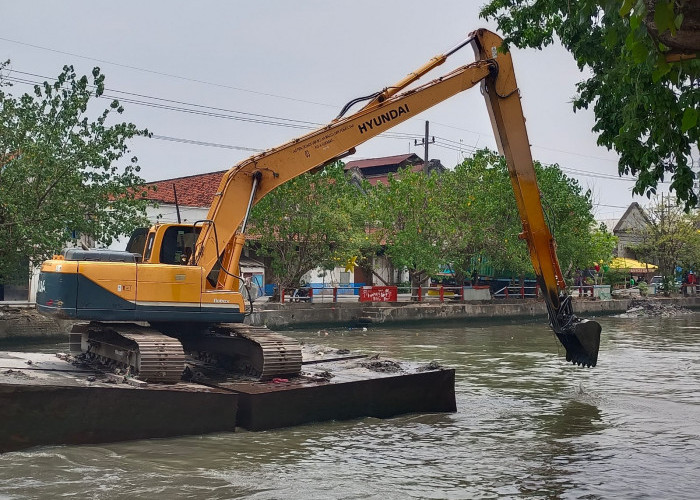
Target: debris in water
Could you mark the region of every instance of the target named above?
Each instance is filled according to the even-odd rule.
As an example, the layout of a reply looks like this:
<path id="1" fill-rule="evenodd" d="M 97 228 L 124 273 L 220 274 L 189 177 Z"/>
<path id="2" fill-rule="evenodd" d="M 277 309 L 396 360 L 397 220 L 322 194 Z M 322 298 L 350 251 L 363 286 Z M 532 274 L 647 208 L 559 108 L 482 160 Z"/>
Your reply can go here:
<path id="1" fill-rule="evenodd" d="M 315 378 L 322 380 L 328 381 L 334 377 L 334 374 L 327 370 L 326 370 L 315 375 Z"/>
<path id="2" fill-rule="evenodd" d="M 26 373 L 20 370 L 17 370 L 9 369 L 2 372 L 3 375 L 6 375 L 21 379 L 29 379 L 33 378 L 33 377 Z"/>
<path id="3" fill-rule="evenodd" d="M 693 313 L 689 309 L 659 300 L 640 299 L 631 301 L 626 312 L 619 315 L 617 317 L 626 318 L 649 317 L 669 317 Z"/>

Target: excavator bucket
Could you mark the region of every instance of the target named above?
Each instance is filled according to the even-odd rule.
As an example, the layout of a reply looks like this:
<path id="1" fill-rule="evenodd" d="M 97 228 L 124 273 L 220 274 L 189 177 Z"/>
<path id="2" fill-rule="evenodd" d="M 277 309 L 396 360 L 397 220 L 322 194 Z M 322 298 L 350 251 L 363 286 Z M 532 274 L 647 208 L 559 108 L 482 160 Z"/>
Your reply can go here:
<path id="1" fill-rule="evenodd" d="M 596 367 L 600 343 L 601 333 L 601 325 L 595 321 L 576 318 L 574 322 L 566 327 L 554 332 L 557 337 L 566 350 L 566 360 L 578 365 L 590 367 Z"/>

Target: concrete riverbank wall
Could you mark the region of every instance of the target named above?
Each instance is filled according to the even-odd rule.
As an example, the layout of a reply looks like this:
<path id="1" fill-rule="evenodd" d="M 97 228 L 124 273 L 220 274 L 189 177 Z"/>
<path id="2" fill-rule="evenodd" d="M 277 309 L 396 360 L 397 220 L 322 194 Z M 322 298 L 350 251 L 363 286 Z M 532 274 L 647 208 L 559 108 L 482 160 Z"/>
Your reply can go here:
<path id="1" fill-rule="evenodd" d="M 252 313 L 245 321 L 253 326 L 266 326 L 272 329 L 282 329 L 296 327 L 333 326 L 349 326 L 447 320 L 480 321 L 497 319 L 538 318 L 546 320 L 546 306 L 542 300 L 512 300 L 482 302 L 415 302 L 375 303 L 343 302 L 333 303 L 280 303 L 257 302 Z M 63 335 L 70 329 L 72 322 L 47 318 L 37 313 L 31 304 L 0 305 L 0 339 L 31 338 Z M 594 317 L 621 313 L 628 310 L 633 299 L 595 300 L 574 298 L 574 312 L 581 317 Z M 700 310 L 700 297 L 687 297 L 655 298 L 650 300 L 666 304 Z"/>
<path id="2" fill-rule="evenodd" d="M 544 300 L 523 300 L 479 302 L 434 302 L 412 303 L 403 302 L 395 303 L 340 303 L 313 304 L 303 303 L 281 304 L 267 304 L 265 308 L 256 308 L 247 321 L 255 325 L 268 327 L 272 329 L 324 325 L 384 324 L 444 320 L 483 320 L 516 318 L 539 318 L 546 321 L 547 313 Z M 581 317 L 592 317 L 622 313 L 628 310 L 633 299 L 598 300 L 574 299 L 574 312 Z M 651 300 L 688 308 L 700 308 L 700 299 L 695 297 L 657 298 Z"/>

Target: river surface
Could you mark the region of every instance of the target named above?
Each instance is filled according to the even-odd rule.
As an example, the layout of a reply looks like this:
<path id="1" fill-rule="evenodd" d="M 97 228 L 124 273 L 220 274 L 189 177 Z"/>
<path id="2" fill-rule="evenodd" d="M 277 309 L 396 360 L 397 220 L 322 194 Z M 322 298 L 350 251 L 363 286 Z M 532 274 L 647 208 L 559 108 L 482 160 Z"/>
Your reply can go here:
<path id="1" fill-rule="evenodd" d="M 456 368 L 457 413 L 322 423 L 260 433 L 245 432 L 89 446 L 53 446 L 0 455 L 0 499 L 62 498 L 346 499 L 598 498 L 700 499 L 700 314 L 661 319 L 601 318 L 604 335 L 597 369 L 584 369 L 565 363 L 554 337 L 543 323 L 447 323 L 361 329 L 298 330 L 285 332 L 306 342 L 383 354 L 406 360 L 434 361 Z M 64 345 L 29 346 L 33 350 L 66 349 Z"/>

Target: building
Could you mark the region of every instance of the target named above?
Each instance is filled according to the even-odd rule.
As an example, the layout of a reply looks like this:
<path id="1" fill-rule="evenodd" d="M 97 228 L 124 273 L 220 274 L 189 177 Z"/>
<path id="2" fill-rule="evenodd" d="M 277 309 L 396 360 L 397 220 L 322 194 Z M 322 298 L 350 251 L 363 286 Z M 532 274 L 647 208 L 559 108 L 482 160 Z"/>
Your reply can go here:
<path id="1" fill-rule="evenodd" d="M 352 182 L 361 187 L 362 180 L 367 180 L 372 186 L 379 182 L 387 183 L 389 174 L 395 173 L 402 169 L 408 168 L 415 172 L 424 170 L 424 161 L 415 153 L 392 156 L 350 161 L 345 165 L 345 169 L 349 174 Z M 445 168 L 438 159 L 428 161 L 428 173 L 437 172 L 443 172 Z"/>
<path id="2" fill-rule="evenodd" d="M 618 238 L 618 242 L 616 252 L 617 257 L 629 258 L 636 259 L 637 257 L 631 247 L 642 243 L 642 234 L 645 227 L 649 224 L 649 220 L 643 209 L 637 202 L 632 202 L 614 227 L 612 233 Z"/>

